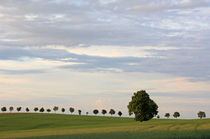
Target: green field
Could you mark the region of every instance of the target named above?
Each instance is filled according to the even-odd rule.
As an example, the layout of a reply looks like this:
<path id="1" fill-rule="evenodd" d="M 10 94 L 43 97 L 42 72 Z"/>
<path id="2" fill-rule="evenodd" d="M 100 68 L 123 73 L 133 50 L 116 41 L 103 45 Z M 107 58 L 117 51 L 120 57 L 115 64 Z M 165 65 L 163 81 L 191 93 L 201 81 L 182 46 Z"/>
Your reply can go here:
<path id="1" fill-rule="evenodd" d="M 74 115 L 52 114 L 0 114 L 0 138 L 11 138 L 50 139 L 55 139 L 84 138 L 121 138 L 155 138 L 153 139 L 162 138 L 190 138 L 200 138 L 204 139 L 206 138 L 210 138 L 210 119 L 186 120 L 155 119 L 145 122 L 137 122 L 130 118 L 109 117 L 97 116 L 82 116 Z"/>

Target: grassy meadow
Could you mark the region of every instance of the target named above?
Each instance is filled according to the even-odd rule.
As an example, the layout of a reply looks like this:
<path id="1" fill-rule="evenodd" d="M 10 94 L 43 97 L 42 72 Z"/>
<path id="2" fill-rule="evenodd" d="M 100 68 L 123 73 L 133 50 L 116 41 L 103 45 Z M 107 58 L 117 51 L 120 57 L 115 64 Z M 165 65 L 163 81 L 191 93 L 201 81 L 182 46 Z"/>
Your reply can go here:
<path id="1" fill-rule="evenodd" d="M 37 139 L 61 139 L 82 138 L 86 139 L 103 138 L 121 138 L 119 139 L 128 138 L 149 138 L 155 138 L 153 139 L 162 138 L 172 138 L 176 139 L 181 138 L 185 139 L 186 138 L 204 139 L 210 138 L 210 119 L 183 120 L 169 119 L 155 119 L 145 122 L 137 122 L 130 118 L 111 117 L 97 116 L 83 116 L 75 115 L 53 114 L 45 114 L 22 113 L 18 114 L 0 114 L 0 138 L 14 138 Z"/>

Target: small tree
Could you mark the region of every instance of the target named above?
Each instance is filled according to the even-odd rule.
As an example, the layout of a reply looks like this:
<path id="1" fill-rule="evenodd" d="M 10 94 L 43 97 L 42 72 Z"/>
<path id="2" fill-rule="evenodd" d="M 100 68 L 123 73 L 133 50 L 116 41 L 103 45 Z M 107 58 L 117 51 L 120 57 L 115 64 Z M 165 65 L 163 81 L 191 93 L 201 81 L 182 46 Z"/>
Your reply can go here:
<path id="1" fill-rule="evenodd" d="M 205 112 L 201 111 L 200 110 L 197 114 L 200 119 L 207 117 L 206 116 Z"/>
<path id="2" fill-rule="evenodd" d="M 82 111 L 80 110 L 78 110 L 78 111 L 78 112 L 80 116 Z"/>
<path id="3" fill-rule="evenodd" d="M 158 114 L 158 107 L 156 103 L 151 99 L 150 98 L 148 94 L 147 94 L 145 90 L 142 90 L 135 92 L 133 96 L 132 97 L 132 98 L 127 107 L 128 107 L 129 113 L 129 115 L 133 114 L 134 112 L 135 116 L 135 120 L 137 121 L 144 122 L 142 121 L 147 121 L 151 119 Z"/>
<path id="4" fill-rule="evenodd" d="M 122 112 L 120 111 L 119 110 L 118 115 L 121 117 L 122 116 Z"/>
<path id="5" fill-rule="evenodd" d="M 10 106 L 9 109 L 9 110 L 11 113 L 14 109 L 14 107 Z"/>
<path id="6" fill-rule="evenodd" d="M 180 117 L 180 113 L 178 112 L 174 112 L 173 117 L 175 118 Z"/>
<path id="7" fill-rule="evenodd" d="M 59 108 L 58 107 L 58 106 L 54 106 L 53 110 L 54 110 L 56 114 L 56 110 L 57 112 Z"/>
<path id="8" fill-rule="evenodd" d="M 1 110 L 2 112 L 6 112 L 7 110 L 7 108 L 6 107 L 2 107 Z"/>
<path id="9" fill-rule="evenodd" d="M 104 109 L 102 111 L 103 116 L 104 115 L 108 112 Z"/>
<path id="10" fill-rule="evenodd" d="M 50 113 L 51 111 L 51 109 L 47 109 L 47 112 Z"/>
<path id="11" fill-rule="evenodd" d="M 165 116 L 165 117 L 169 118 L 170 117 L 170 113 L 166 113 Z"/>
<path id="12" fill-rule="evenodd" d="M 38 111 L 43 112 L 45 111 L 43 107 Z"/>
<path id="13" fill-rule="evenodd" d="M 96 115 L 100 112 L 96 109 L 92 111 L 94 112 L 93 113 Z"/>
<path id="14" fill-rule="evenodd" d="M 90 113 L 86 112 L 86 116 L 87 115 Z"/>
<path id="15" fill-rule="evenodd" d="M 23 107 L 17 107 L 17 111 L 20 112 L 22 108 Z"/>
<path id="16" fill-rule="evenodd" d="M 39 110 L 38 107 L 35 107 L 34 110 L 36 112 Z"/>
<path id="17" fill-rule="evenodd" d="M 110 109 L 109 114 L 114 115 L 115 114 L 115 110 L 114 109 Z"/>
<path id="18" fill-rule="evenodd" d="M 69 110 L 71 114 L 74 112 L 74 108 L 72 107 L 70 107 Z"/>
<path id="19" fill-rule="evenodd" d="M 60 110 L 64 113 L 65 112 L 65 108 L 63 108 Z"/>
<path id="20" fill-rule="evenodd" d="M 29 112 L 30 111 L 28 107 L 26 108 L 26 112 Z"/>
<path id="21" fill-rule="evenodd" d="M 159 117 L 161 116 L 157 115 L 157 119 L 161 118 Z"/>

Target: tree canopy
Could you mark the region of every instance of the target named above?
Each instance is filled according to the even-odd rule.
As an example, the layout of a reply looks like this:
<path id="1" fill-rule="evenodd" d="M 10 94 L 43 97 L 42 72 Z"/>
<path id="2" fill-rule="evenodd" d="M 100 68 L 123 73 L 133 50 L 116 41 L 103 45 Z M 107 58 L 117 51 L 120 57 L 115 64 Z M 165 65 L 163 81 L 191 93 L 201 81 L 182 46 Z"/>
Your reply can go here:
<path id="1" fill-rule="evenodd" d="M 165 116 L 165 117 L 169 118 L 170 117 L 170 113 L 166 113 Z"/>
<path id="2" fill-rule="evenodd" d="M 104 109 L 103 108 L 101 113 L 104 115 L 108 112 Z"/>
<path id="3" fill-rule="evenodd" d="M 129 111 L 129 115 L 135 114 L 135 119 L 136 121 L 140 121 L 141 122 L 146 121 L 151 119 L 158 114 L 158 105 L 151 99 L 150 98 L 148 94 L 147 94 L 145 90 L 139 90 L 141 91 L 137 91 L 132 97 L 132 100 L 129 102 L 128 107 L 127 105 Z"/>
<path id="4" fill-rule="evenodd" d="M 96 109 L 92 111 L 94 112 L 93 113 L 96 115 L 100 112 Z"/>
<path id="5" fill-rule="evenodd" d="M 110 109 L 109 114 L 114 115 L 115 114 L 115 110 L 114 109 Z"/>
<path id="6" fill-rule="evenodd" d="M 178 112 L 174 112 L 174 115 L 173 113 L 174 118 L 180 117 L 180 113 Z"/>
<path id="7" fill-rule="evenodd" d="M 73 113 L 74 112 L 74 108 L 72 107 L 69 108 L 70 113 Z"/>
<path id="8" fill-rule="evenodd" d="M 122 112 L 120 111 L 119 110 L 118 115 L 121 117 L 122 116 Z"/>
<path id="9" fill-rule="evenodd" d="M 207 117 L 206 116 L 205 112 L 201 111 L 200 110 L 197 114 L 200 119 Z"/>

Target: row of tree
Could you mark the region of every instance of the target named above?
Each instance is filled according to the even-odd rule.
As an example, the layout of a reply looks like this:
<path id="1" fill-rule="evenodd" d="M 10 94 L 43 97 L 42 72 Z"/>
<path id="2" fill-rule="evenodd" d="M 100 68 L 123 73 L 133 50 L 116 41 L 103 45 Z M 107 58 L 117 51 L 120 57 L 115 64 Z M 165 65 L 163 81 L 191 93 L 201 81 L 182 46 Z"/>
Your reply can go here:
<path id="1" fill-rule="evenodd" d="M 158 105 L 151 99 L 150 98 L 149 94 L 144 90 L 139 90 L 141 91 L 134 92 L 133 96 L 131 97 L 131 101 L 129 103 L 127 107 L 128 107 L 129 115 L 135 114 L 135 120 L 140 122 L 147 121 L 151 119 L 156 116 L 158 117 L 156 118 L 160 118 L 160 116 L 156 114 L 158 114 Z M 206 116 L 205 112 L 201 111 L 200 110 L 197 114 L 200 119 L 205 118 Z M 175 111 L 173 115 L 175 118 L 180 117 L 180 113 Z M 165 117 L 169 118 L 170 117 L 170 113 L 166 113 L 165 116 Z"/>
<path id="2" fill-rule="evenodd" d="M 202 111 L 199 111 L 197 114 L 197 116 L 201 119 L 206 117 L 206 113 Z M 174 112 L 173 117 L 176 118 L 180 117 L 180 113 L 178 112 Z M 165 113 L 165 117 L 168 118 L 170 117 L 170 113 Z M 160 118 L 159 114 L 157 117 L 158 118 Z"/>
<path id="3" fill-rule="evenodd" d="M 33 112 L 45 112 L 45 111 L 49 113 L 51 112 L 51 109 L 47 108 L 49 109 L 44 109 L 42 106 L 40 109 L 37 107 L 36 106 L 33 110 L 35 111 Z M 114 109 L 110 109 L 109 112 L 110 115 L 114 115 L 116 113 Z M 56 113 L 59 109 L 59 107 L 58 106 L 54 106 L 53 109 L 54 112 Z M 71 108 L 70 106 L 69 111 L 71 114 L 75 112 L 75 110 L 72 106 Z M 99 110 L 95 109 L 94 108 L 93 112 L 95 115 L 99 114 Z M 103 109 L 102 109 L 101 113 L 104 115 L 107 114 L 107 110 Z M 1 110 L 2 112 L 6 112 L 7 111 L 7 107 L 2 107 Z M 9 110 L 10 112 L 14 111 L 14 107 L 10 106 L 12 107 L 9 107 Z M 19 113 L 22 109 L 22 107 L 17 107 L 16 109 Z M 30 110 L 27 106 L 25 109 L 26 112 L 30 112 Z M 65 108 L 61 108 L 61 112 L 63 112 L 63 114 L 66 110 Z M 122 112 L 120 110 L 118 113 L 119 116 L 122 116 Z M 82 111 L 80 110 L 78 110 L 78 114 L 81 115 Z M 86 116 L 87 115 L 90 113 L 86 112 Z"/>

